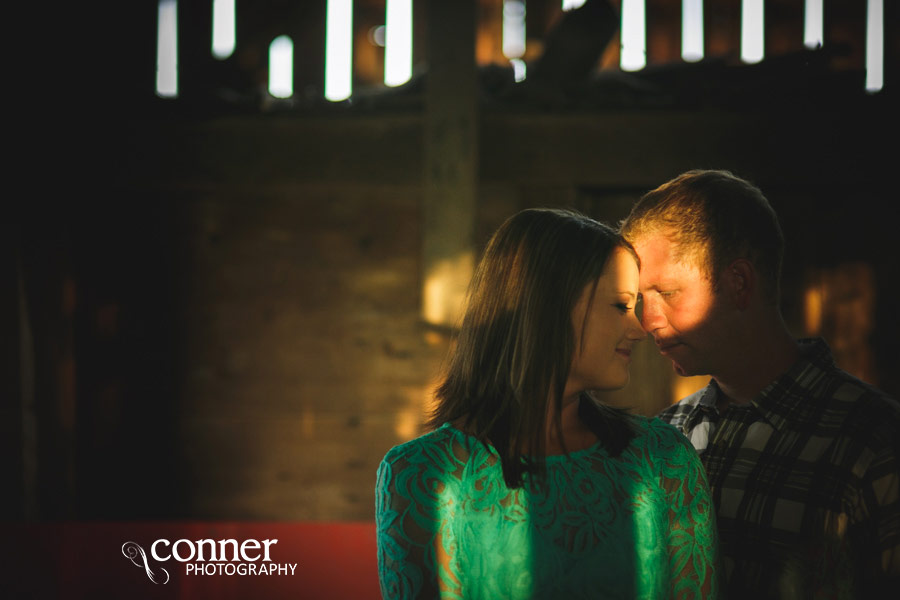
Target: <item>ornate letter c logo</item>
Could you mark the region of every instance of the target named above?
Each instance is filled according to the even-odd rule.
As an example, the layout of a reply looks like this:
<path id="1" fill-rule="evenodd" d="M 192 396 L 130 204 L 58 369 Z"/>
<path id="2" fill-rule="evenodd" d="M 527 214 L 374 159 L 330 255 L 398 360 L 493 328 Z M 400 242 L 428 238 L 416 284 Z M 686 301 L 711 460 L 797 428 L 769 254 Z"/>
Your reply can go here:
<path id="1" fill-rule="evenodd" d="M 123 544 L 122 549 L 123 555 L 130 559 L 136 566 L 144 568 L 150 580 L 156 584 L 160 583 L 165 584 L 169 582 L 169 574 L 164 568 L 160 567 L 160 569 L 165 575 L 165 581 L 159 582 L 159 576 L 154 573 L 149 566 L 145 552 L 141 546 L 134 542 L 129 541 Z M 138 559 L 140 556 L 140 562 Z"/>

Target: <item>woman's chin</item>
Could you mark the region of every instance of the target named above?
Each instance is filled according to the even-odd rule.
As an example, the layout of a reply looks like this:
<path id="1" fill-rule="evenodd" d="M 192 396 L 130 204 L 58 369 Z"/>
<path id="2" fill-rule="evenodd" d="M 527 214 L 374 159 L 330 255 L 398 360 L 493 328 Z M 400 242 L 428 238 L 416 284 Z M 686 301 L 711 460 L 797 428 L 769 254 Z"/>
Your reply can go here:
<path id="1" fill-rule="evenodd" d="M 625 376 L 624 380 L 608 382 L 601 385 L 596 385 L 585 391 L 592 396 L 602 395 L 606 393 L 616 392 L 625 388 L 629 382 L 629 378 Z"/>
<path id="2" fill-rule="evenodd" d="M 630 374 L 627 370 L 623 375 L 613 378 L 594 388 L 596 391 L 603 392 L 611 392 L 620 390 L 626 387 L 630 380 Z"/>

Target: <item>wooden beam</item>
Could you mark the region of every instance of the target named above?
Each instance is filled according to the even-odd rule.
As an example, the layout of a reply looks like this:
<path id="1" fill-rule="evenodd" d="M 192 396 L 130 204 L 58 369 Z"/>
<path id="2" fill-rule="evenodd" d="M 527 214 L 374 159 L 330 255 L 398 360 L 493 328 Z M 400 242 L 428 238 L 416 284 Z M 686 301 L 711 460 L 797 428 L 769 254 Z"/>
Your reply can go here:
<path id="1" fill-rule="evenodd" d="M 422 267 L 422 315 L 428 323 L 441 325 L 456 325 L 474 262 L 474 241 L 478 154 L 477 80 L 475 56 L 476 0 L 428 0 L 426 18 L 428 71 L 425 77 L 423 244 Z"/>

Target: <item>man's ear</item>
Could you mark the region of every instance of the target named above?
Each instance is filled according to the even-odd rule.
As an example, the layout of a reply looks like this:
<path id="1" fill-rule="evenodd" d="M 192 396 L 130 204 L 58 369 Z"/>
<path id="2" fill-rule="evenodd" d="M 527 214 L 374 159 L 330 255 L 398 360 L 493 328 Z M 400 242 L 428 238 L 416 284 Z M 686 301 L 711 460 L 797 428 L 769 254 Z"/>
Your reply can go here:
<path id="1" fill-rule="evenodd" d="M 722 280 L 725 285 L 724 289 L 739 310 L 744 310 L 748 308 L 759 284 L 758 275 L 754 266 L 750 261 L 744 258 L 740 258 L 733 261 L 725 270 L 722 276 Z"/>

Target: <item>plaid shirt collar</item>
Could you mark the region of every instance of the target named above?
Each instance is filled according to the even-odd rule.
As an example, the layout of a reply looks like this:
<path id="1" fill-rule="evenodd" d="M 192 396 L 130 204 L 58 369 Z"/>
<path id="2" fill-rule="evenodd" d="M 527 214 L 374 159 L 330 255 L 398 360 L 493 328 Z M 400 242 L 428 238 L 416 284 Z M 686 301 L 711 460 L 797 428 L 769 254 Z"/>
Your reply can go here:
<path id="1" fill-rule="evenodd" d="M 752 400 L 747 408 L 754 408 L 766 422 L 779 431 L 792 422 L 808 421 L 809 417 L 808 399 L 814 396 L 809 393 L 818 380 L 835 365 L 829 346 L 822 338 L 805 338 L 798 340 L 800 357 L 790 369 L 767 386 Z M 703 389 L 690 414 L 684 422 L 683 430 L 690 431 L 698 424 L 705 420 L 717 421 L 717 414 L 716 406 L 722 392 L 715 379 L 711 379 L 707 387 Z"/>
<path id="2" fill-rule="evenodd" d="M 835 366 L 830 349 L 822 338 L 805 338 L 798 340 L 800 357 L 788 371 L 764 388 L 751 403 L 771 426 L 780 432 L 789 423 L 809 422 L 810 412 L 816 408 L 809 405 L 809 399 L 817 396 L 810 392 L 826 373 Z"/>

